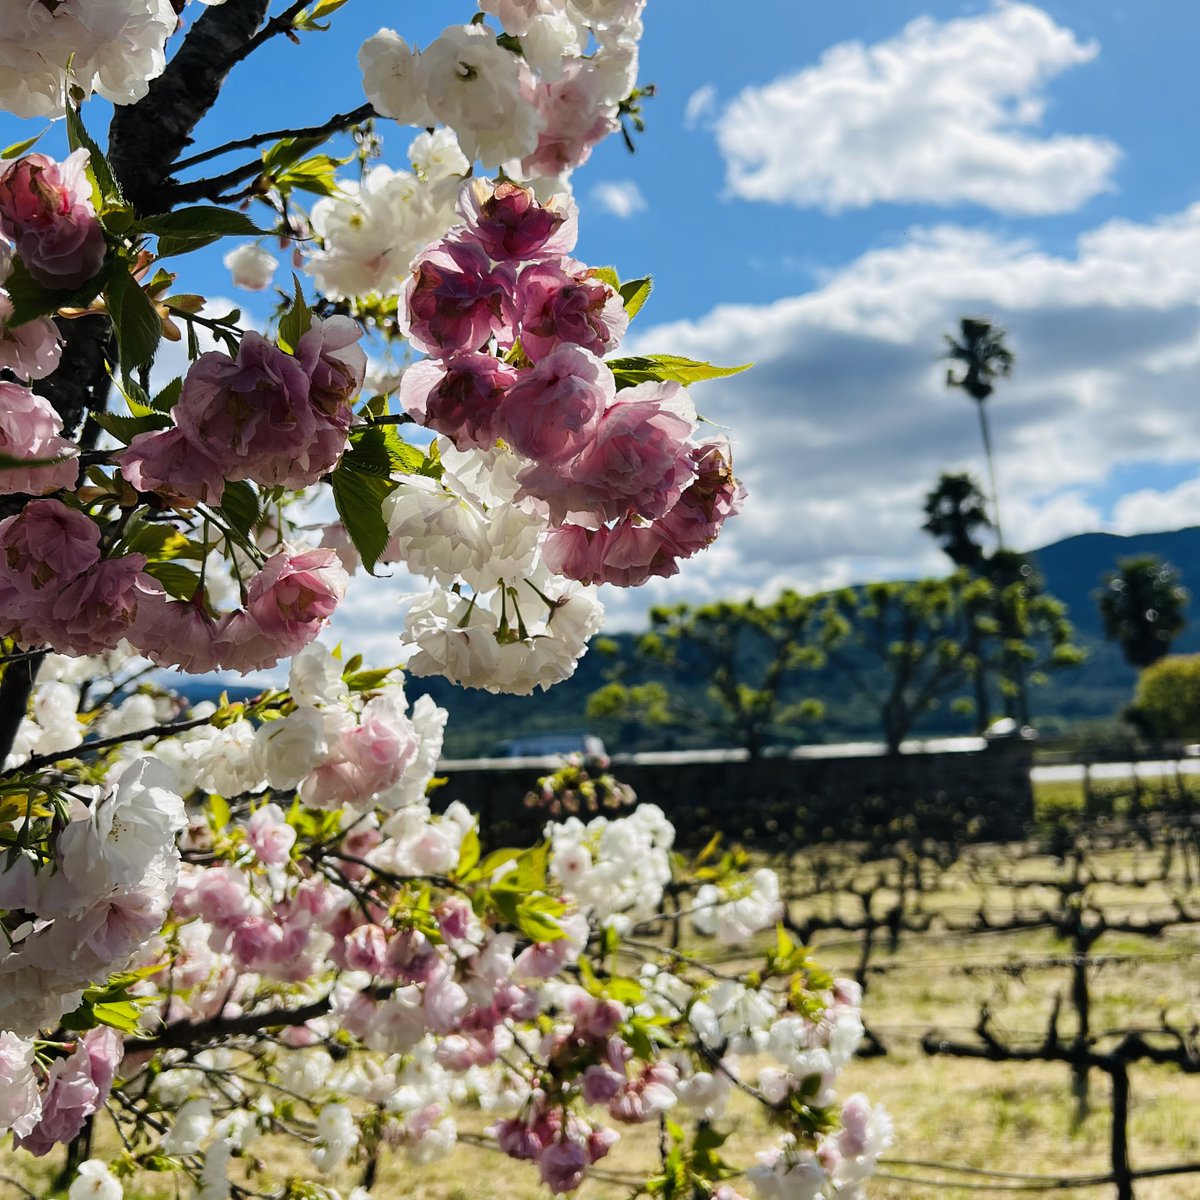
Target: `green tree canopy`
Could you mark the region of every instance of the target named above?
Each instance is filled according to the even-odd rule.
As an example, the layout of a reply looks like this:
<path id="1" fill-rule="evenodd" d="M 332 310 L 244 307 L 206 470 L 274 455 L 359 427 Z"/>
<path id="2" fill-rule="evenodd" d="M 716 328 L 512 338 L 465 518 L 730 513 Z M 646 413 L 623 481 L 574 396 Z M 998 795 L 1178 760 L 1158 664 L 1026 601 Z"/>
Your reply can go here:
<path id="1" fill-rule="evenodd" d="M 823 597 L 805 597 L 790 589 L 768 604 L 747 601 L 724 601 L 698 606 L 683 604 L 651 610 L 651 630 L 641 638 L 637 648 L 643 661 L 667 668 L 680 691 L 673 691 L 660 681 L 639 682 L 629 664 L 620 664 L 615 678 L 589 698 L 588 715 L 595 718 L 612 718 L 635 713 L 647 721 L 683 729 L 703 729 L 712 736 L 744 747 L 756 758 L 773 737 L 792 732 L 802 722 L 820 717 L 821 705 L 812 698 L 786 702 L 783 687 L 802 673 L 824 665 L 830 647 L 841 634 Z M 684 697 L 694 696 L 700 684 L 704 701 L 699 707 Z"/>
<path id="2" fill-rule="evenodd" d="M 1136 669 L 1146 668 L 1165 656 L 1186 623 L 1184 612 L 1188 602 L 1188 592 L 1181 584 L 1176 569 L 1151 554 L 1120 560 L 1116 569 L 1105 577 L 1102 588 L 1097 594 L 1100 613 L 1107 638 L 1120 644 L 1126 661 Z"/>
<path id="3" fill-rule="evenodd" d="M 1172 739 L 1200 739 L 1200 655 L 1162 656 L 1142 671 L 1137 683 L 1133 706 L 1129 713 L 1134 722 L 1152 737 Z"/>

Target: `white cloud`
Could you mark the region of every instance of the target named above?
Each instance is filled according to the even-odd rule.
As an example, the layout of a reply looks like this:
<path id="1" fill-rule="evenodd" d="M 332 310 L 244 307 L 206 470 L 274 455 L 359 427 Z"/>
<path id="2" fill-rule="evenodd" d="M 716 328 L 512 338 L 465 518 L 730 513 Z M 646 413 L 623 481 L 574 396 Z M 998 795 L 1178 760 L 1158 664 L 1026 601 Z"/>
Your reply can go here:
<path id="1" fill-rule="evenodd" d="M 697 88 L 689 97 L 686 103 L 684 114 L 684 127 L 689 130 L 697 128 L 709 121 L 716 112 L 717 89 L 712 83 L 706 83 Z"/>
<path id="2" fill-rule="evenodd" d="M 955 227 L 911 231 L 901 245 L 868 252 L 807 293 L 760 306 L 720 306 L 703 318 L 636 332 L 623 349 L 631 353 L 663 351 L 724 363 L 754 360 L 755 370 L 696 388 L 698 408 L 736 437 L 736 465 L 751 491 L 746 507 L 712 550 L 683 565 L 681 577 L 619 599 L 613 615 L 632 623 L 647 603 L 773 590 L 785 582 L 810 590 L 843 582 L 943 570 L 947 562 L 920 530 L 922 497 L 944 469 L 985 473 L 977 423 L 968 397 L 945 388 L 942 337 L 965 313 L 990 315 L 1008 330 L 1017 368 L 989 402 L 1006 538 L 1023 549 L 1105 525 L 1105 512 L 1094 496 L 1118 465 L 1156 462 L 1200 463 L 1200 424 L 1194 407 L 1200 376 L 1200 204 L 1149 225 L 1112 221 L 1079 237 L 1074 256 L 1049 255 L 1030 245 Z M 1200 520 L 1199 482 L 1164 493 L 1136 493 L 1117 505 L 1110 524 L 1117 530 L 1176 527 Z"/>
<path id="3" fill-rule="evenodd" d="M 819 207 L 832 212 L 884 202 L 973 203 L 1004 212 L 1034 214 L 1073 211 L 1095 194 L 1108 189 L 1120 150 L 1104 137 L 1038 133 L 1045 106 L 1041 88 L 1063 70 L 1096 57 L 1097 43 L 1083 43 L 1038 8 L 1023 3 L 1001 3 L 982 16 L 939 22 L 925 16 L 912 22 L 895 38 L 869 46 L 850 41 L 830 48 L 814 66 L 761 87 L 747 87 L 725 109 L 716 124 L 716 138 L 726 162 L 729 190 L 743 199 Z"/>
<path id="4" fill-rule="evenodd" d="M 606 212 L 621 219 L 627 219 L 647 209 L 647 203 L 637 184 L 632 180 L 602 182 L 593 187 L 591 194 L 594 201 Z"/>
<path id="5" fill-rule="evenodd" d="M 1143 489 L 1123 496 L 1114 507 L 1112 525 L 1115 532 L 1126 534 L 1175 529 L 1200 524 L 1200 479 L 1193 479 L 1166 491 Z"/>

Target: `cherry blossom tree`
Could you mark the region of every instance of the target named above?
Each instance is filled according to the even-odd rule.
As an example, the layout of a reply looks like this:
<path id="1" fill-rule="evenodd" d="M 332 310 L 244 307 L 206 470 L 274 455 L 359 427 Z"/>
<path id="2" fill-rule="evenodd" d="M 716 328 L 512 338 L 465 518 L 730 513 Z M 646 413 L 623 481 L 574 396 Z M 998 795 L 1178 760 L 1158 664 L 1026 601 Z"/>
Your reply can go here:
<path id="1" fill-rule="evenodd" d="M 779 881 L 736 857 L 690 865 L 673 850 L 674 829 L 649 801 L 622 815 L 549 822 L 532 848 L 484 848 L 471 812 L 430 802 L 446 713 L 404 693 L 404 672 L 520 694 L 567 678 L 603 619 L 594 584 L 637 585 L 704 549 L 743 502 L 727 441 L 703 435 L 687 385 L 732 371 L 666 354 L 621 358 L 618 346 L 651 287 L 573 258 L 578 219 L 568 179 L 598 141 L 638 118 L 637 64 L 644 0 L 485 0 L 423 48 L 382 29 L 358 55 L 366 101 L 314 128 L 256 133 L 195 153 L 193 136 L 229 74 L 275 36 L 318 37 L 346 0 L 292 3 L 272 15 L 269 0 L 0 0 L 0 106 L 17 118 L 64 120 L 70 151 L 61 161 L 22 141 L 0 164 L 0 844 L 0 1129 L 24 1155 L 60 1154 L 65 1195 L 118 1200 L 139 1172 L 172 1172 L 199 1198 L 371 1195 L 385 1152 L 425 1163 L 453 1150 L 464 1105 L 491 1114 L 486 1146 L 529 1164 L 553 1193 L 571 1192 L 616 1145 L 620 1125 L 659 1122 L 661 1153 L 642 1190 L 668 1197 L 857 1197 L 891 1135 L 887 1114 L 857 1095 L 839 1103 L 835 1085 L 861 1034 L 858 988 L 830 977 L 779 930 Z M 370 666 L 319 640 L 338 604 L 386 561 L 429 583 L 396 617 L 398 666 Z M 270 327 L 257 331 L 187 288 L 194 255 L 217 243 L 237 286 L 265 291 L 288 256 L 296 269 Z M 769 934 L 757 969 L 720 974 L 661 937 L 666 890 L 689 895 L 695 935 L 739 943 Z M 755 1165 L 724 1161 L 722 1117 L 735 1091 L 766 1108 L 782 1133 Z M 187 705 L 164 672 L 269 671 L 280 682 L 247 701 Z M 309 1148 L 314 1179 L 278 1178 L 256 1145 L 283 1136 Z M 161 379 L 162 341 L 186 347 L 186 371 Z M 325 143 L 347 133 L 359 150 L 353 175 Z M 115 106 L 105 139 L 91 116 L 93 95 Z"/>

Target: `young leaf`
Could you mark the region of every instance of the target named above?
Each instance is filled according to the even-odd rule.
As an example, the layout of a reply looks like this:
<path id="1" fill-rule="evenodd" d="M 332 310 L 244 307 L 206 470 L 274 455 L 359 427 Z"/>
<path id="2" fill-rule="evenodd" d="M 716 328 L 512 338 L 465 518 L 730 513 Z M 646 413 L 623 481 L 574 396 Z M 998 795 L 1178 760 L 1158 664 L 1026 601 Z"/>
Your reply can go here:
<path id="1" fill-rule="evenodd" d="M 280 319 L 278 337 L 280 345 L 293 354 L 302 336 L 309 331 L 312 320 L 312 312 L 304 298 L 302 286 L 297 276 L 293 273 L 294 293 L 292 303 L 287 313 Z"/>
<path id="2" fill-rule="evenodd" d="M 621 286 L 619 277 L 614 268 L 606 266 L 600 267 L 592 267 L 588 273 L 593 277 L 607 284 L 615 290 L 619 291 Z"/>
<path id="3" fill-rule="evenodd" d="M 334 502 L 340 517 L 368 572 L 372 573 L 387 544 L 389 531 L 382 512 L 384 499 L 398 486 L 397 482 L 385 476 L 359 470 L 346 461 L 347 455 L 331 475 Z"/>
<path id="4" fill-rule="evenodd" d="M 616 376 L 618 388 L 632 387 L 647 381 L 673 381 L 687 386 L 693 383 L 734 375 L 749 369 L 752 364 L 744 364 L 732 367 L 724 367 L 679 356 L 660 354 L 609 360 L 608 365 Z"/>
<path id="5" fill-rule="evenodd" d="M 624 307 L 630 319 L 636 316 L 644 305 L 652 290 L 652 280 L 649 276 L 640 279 L 630 280 L 620 286 L 619 291 Z"/>
<path id="6" fill-rule="evenodd" d="M 0 160 L 9 160 L 21 157 L 30 150 L 49 129 L 32 137 L 16 143 L 12 144 L 0 151 Z"/>

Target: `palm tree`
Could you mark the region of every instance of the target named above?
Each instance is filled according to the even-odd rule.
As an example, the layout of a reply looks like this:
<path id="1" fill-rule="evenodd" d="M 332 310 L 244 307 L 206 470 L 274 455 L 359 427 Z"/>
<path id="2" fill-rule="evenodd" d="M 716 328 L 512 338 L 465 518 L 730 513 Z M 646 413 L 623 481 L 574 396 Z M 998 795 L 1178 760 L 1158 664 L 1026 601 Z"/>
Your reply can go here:
<path id="1" fill-rule="evenodd" d="M 953 365 L 947 369 L 946 386 L 962 388 L 976 402 L 989 476 L 993 515 L 999 546 L 1004 546 L 993 457 L 985 403 L 994 390 L 994 380 L 1011 375 L 1014 356 L 1004 343 L 1005 331 L 986 319 L 965 317 L 960 320 L 960 341 L 949 334 L 945 335 L 949 346 L 944 358 L 964 364 L 961 376 L 956 376 Z"/>

